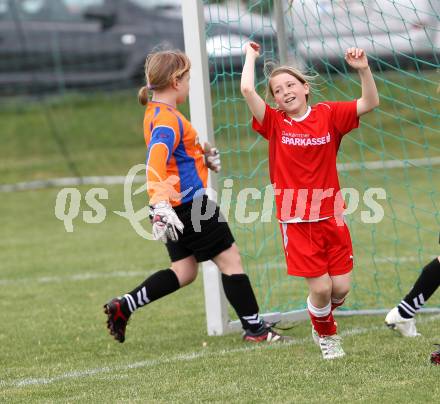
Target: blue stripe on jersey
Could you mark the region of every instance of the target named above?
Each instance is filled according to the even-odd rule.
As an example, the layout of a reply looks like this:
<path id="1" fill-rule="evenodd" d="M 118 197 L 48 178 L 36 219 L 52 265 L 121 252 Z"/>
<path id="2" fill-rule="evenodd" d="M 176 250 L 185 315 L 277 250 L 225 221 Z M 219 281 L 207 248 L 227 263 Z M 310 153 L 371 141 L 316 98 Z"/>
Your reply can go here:
<path id="1" fill-rule="evenodd" d="M 164 126 L 156 126 L 153 131 L 151 137 L 150 142 L 148 146 L 148 150 L 151 150 L 152 146 L 159 143 L 163 144 L 167 147 L 168 151 L 167 162 L 168 163 L 173 151 L 175 136 L 174 130 L 170 127 Z"/>
<path id="2" fill-rule="evenodd" d="M 160 107 L 156 107 L 155 110 L 153 118 L 155 118 L 158 114 L 160 111 Z M 154 131 L 153 130 L 153 121 L 150 121 L 150 132 Z"/>
<path id="3" fill-rule="evenodd" d="M 180 135 L 180 141 L 174 153 L 175 158 L 179 173 L 180 181 L 180 189 L 181 193 L 185 194 L 181 201 L 183 203 L 193 200 L 195 194 L 199 189 L 203 189 L 203 184 L 197 172 L 194 158 L 189 156 L 186 152 L 184 145 L 183 138 L 184 133 L 182 121 L 178 115 L 174 114 L 178 120 Z"/>

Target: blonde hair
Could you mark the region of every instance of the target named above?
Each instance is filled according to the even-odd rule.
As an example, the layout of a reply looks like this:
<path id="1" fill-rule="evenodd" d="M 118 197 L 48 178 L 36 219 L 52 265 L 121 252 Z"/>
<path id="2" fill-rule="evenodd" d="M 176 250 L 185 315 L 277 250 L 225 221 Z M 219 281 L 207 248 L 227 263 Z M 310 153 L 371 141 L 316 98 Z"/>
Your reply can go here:
<path id="1" fill-rule="evenodd" d="M 303 84 L 308 84 L 309 86 L 316 79 L 317 75 L 306 74 L 299 69 L 295 67 L 286 65 L 278 65 L 274 62 L 267 62 L 264 67 L 264 73 L 268 81 L 266 89 L 266 100 L 270 97 L 274 97 L 273 91 L 271 87 L 271 79 L 281 74 L 286 73 L 294 77 Z M 310 101 L 308 100 L 311 93 L 306 94 L 306 102 Z"/>
<path id="2" fill-rule="evenodd" d="M 148 55 L 145 62 L 145 72 L 146 86 L 140 87 L 138 94 L 138 102 L 144 106 L 148 104 L 148 91 L 151 90 L 153 91 L 162 90 L 168 87 L 175 79 L 179 80 L 190 70 L 191 64 L 189 59 L 186 54 L 178 50 L 164 50 L 162 51 L 154 52 Z"/>

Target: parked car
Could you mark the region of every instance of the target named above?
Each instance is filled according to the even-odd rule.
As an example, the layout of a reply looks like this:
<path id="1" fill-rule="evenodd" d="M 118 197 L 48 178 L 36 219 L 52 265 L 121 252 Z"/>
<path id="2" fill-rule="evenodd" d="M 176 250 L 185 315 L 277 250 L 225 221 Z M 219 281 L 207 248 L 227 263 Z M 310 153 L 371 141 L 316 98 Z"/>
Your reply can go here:
<path id="1" fill-rule="evenodd" d="M 322 67 L 329 63 L 342 62 L 345 48 L 353 46 L 364 48 L 370 56 L 373 64 L 381 63 L 381 69 L 390 65 L 403 67 L 416 64 L 416 58 L 419 58 L 418 67 L 438 67 L 440 52 L 440 0 L 404 0 L 390 1 L 364 0 L 295 0 L 286 16 L 286 25 L 290 40 L 295 40 L 295 52 L 317 68 Z M 288 8 L 289 0 L 285 0 L 285 7 Z"/>
<path id="2" fill-rule="evenodd" d="M 141 69 L 146 53 L 154 47 L 158 42 L 165 41 L 176 47 L 183 47 L 180 20 L 147 13 L 130 1 L 108 2 L 99 1 L 92 9 L 77 7 L 74 2 L 66 0 L 26 0 L 20 1 L 0 0 L 0 86 L 3 92 L 8 88 L 14 91 L 21 87 L 26 90 L 38 90 L 60 86 L 97 85 L 112 82 L 120 82 L 141 75 Z"/>
<path id="3" fill-rule="evenodd" d="M 182 19 L 179 1 L 135 0 L 0 0 L 0 93 L 15 93 L 20 90 L 31 92 L 62 87 L 73 87 L 113 85 L 123 85 L 134 80 L 140 84 L 143 76 L 145 56 L 158 45 L 163 48 L 184 48 Z M 241 18 L 238 22 L 222 23 L 218 20 L 226 6 L 216 6 L 217 21 L 209 8 L 205 8 L 209 22 L 207 45 L 211 72 L 225 71 L 230 73 L 242 67 L 242 44 L 251 38 L 261 41 L 275 40 L 274 31 L 266 28 L 254 34 L 258 18 L 261 24 L 261 16 L 248 16 Z M 246 21 L 250 21 L 251 27 L 246 27 Z"/>

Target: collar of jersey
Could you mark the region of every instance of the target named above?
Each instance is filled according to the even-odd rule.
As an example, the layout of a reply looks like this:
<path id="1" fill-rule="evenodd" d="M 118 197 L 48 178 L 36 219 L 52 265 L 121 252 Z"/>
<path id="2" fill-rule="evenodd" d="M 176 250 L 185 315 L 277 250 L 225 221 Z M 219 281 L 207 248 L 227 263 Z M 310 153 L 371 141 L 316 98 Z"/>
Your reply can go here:
<path id="1" fill-rule="evenodd" d="M 296 122 L 300 122 L 306 119 L 309 115 L 311 111 L 311 107 L 309 106 L 308 106 L 306 111 L 304 115 L 300 117 L 295 118 L 293 117 L 288 116 L 286 112 L 287 119 L 288 118 Z"/>
<path id="2" fill-rule="evenodd" d="M 150 103 L 152 103 L 164 105 L 169 107 L 175 110 L 177 110 L 177 108 L 167 103 L 162 102 L 158 101 L 152 101 L 154 100 L 150 101 Z"/>

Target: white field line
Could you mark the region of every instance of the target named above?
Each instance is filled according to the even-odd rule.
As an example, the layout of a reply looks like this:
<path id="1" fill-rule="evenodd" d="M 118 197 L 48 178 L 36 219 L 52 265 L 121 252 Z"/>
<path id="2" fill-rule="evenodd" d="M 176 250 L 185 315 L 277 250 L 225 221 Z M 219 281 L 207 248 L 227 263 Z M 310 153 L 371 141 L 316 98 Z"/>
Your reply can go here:
<path id="1" fill-rule="evenodd" d="M 155 272 L 155 270 L 149 270 L 147 271 L 118 271 L 106 273 L 104 272 L 89 272 L 63 276 L 50 276 L 34 278 L 4 279 L 0 279 L 0 286 L 27 283 L 39 283 L 43 284 L 48 283 L 62 283 L 84 281 L 98 279 L 120 278 L 129 277 L 145 277 Z M 279 258 L 275 256 L 265 257 L 271 262 L 257 264 L 256 262 L 245 266 L 245 270 L 266 269 L 281 269 L 286 268 L 284 257 L 281 254 Z M 420 258 L 417 256 L 403 256 L 399 257 L 393 256 L 378 257 L 373 258 L 375 263 L 386 263 L 390 264 L 412 262 L 419 262 Z M 433 255 L 431 256 L 425 256 L 426 260 L 435 258 L 437 256 Z M 277 258 L 279 262 L 274 262 Z"/>
<path id="2" fill-rule="evenodd" d="M 204 351 L 196 351 L 177 355 L 167 358 L 164 357 L 156 359 L 141 361 L 119 366 L 95 368 L 68 372 L 52 377 L 16 379 L 11 381 L 0 381 L 0 388 L 12 387 L 19 388 L 52 384 L 60 381 L 84 378 L 101 374 L 125 371 L 133 369 L 146 368 L 167 364 L 179 362 L 188 362 L 203 358 L 213 358 L 238 353 L 261 350 L 276 350 L 284 348 L 291 345 L 296 345 L 308 343 L 313 343 L 310 337 L 305 338 L 297 338 L 286 343 L 278 344 L 254 345 L 233 349 L 226 349 L 214 352 Z M 362 328 L 355 328 L 349 329 L 340 333 L 341 337 L 348 337 L 365 334 L 374 331 L 385 330 L 385 325 L 380 326 L 374 326 Z M 435 321 L 440 319 L 440 315 L 436 315 L 418 319 L 420 323 Z"/>
<path id="3" fill-rule="evenodd" d="M 440 165 L 440 156 L 429 158 L 425 158 L 402 160 L 390 160 L 368 161 L 364 162 L 342 163 L 338 163 L 337 166 L 339 171 L 356 171 L 364 169 L 373 170 L 384 169 L 405 168 L 420 167 L 429 166 Z"/>
<path id="4" fill-rule="evenodd" d="M 426 258 L 427 260 L 436 258 L 436 256 L 434 255 L 428 255 L 421 258 L 417 256 L 404 256 L 398 257 L 394 256 L 376 257 L 374 258 L 374 262 L 377 263 L 392 263 L 392 264 L 396 263 L 415 262 L 420 262 L 418 261 L 424 262 L 423 259 Z M 356 260 L 356 255 L 355 258 Z"/>
<path id="5" fill-rule="evenodd" d="M 73 177 L 57 178 L 45 180 L 38 180 L 26 182 L 22 182 L 13 184 L 0 184 L 0 192 L 10 192 L 32 190 L 56 187 L 69 187 L 83 185 L 117 185 L 124 184 L 126 176 L 90 176 L 86 177 Z M 345 163 L 337 163 L 338 171 L 357 171 L 365 169 L 372 170 L 385 169 L 421 167 L 428 166 L 440 165 L 440 156 L 429 158 L 425 158 L 402 160 L 386 160 Z M 145 176 L 135 176 L 132 183 L 145 183 Z"/>
<path id="6" fill-rule="evenodd" d="M 146 271 L 118 271 L 106 273 L 104 272 L 89 272 L 63 276 L 50 276 L 34 278 L 4 279 L 0 279 L 0 286 L 18 284 L 31 282 L 36 283 L 61 283 L 82 281 L 99 279 L 147 276 L 155 272 L 154 270 L 150 270 Z M 272 262 L 258 264 L 254 263 L 245 266 L 245 269 L 270 269 L 285 268 L 286 266 L 284 256 L 280 255 L 279 257 L 275 256 L 265 257 Z M 399 257 L 393 256 L 387 256 L 381 257 L 379 256 L 374 258 L 374 263 L 390 263 L 388 264 L 411 262 L 419 262 L 420 258 L 417 256 L 403 256 Z M 436 258 L 435 255 L 425 257 L 427 260 Z M 279 262 L 273 262 L 278 258 Z"/>
<path id="7" fill-rule="evenodd" d="M 22 182 L 13 184 L 4 184 L 0 185 L 0 192 L 10 192 L 32 190 L 56 187 L 68 187 L 84 185 L 119 185 L 124 184 L 126 177 L 124 176 L 91 176 L 87 177 L 74 177 L 56 178 L 45 180 L 38 180 L 26 182 Z M 145 176 L 135 176 L 132 183 L 145 183 Z"/>
<path id="8" fill-rule="evenodd" d="M 27 283 L 40 283 L 44 284 L 49 283 L 61 283 L 82 281 L 98 279 L 120 278 L 131 277 L 144 277 L 150 275 L 155 271 L 119 271 L 106 273 L 104 272 L 91 272 L 81 273 L 73 275 L 61 276 L 51 276 L 35 278 L 4 279 L 0 279 L 0 286 Z"/>

